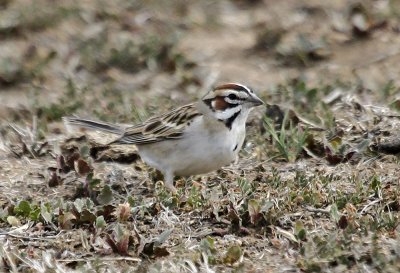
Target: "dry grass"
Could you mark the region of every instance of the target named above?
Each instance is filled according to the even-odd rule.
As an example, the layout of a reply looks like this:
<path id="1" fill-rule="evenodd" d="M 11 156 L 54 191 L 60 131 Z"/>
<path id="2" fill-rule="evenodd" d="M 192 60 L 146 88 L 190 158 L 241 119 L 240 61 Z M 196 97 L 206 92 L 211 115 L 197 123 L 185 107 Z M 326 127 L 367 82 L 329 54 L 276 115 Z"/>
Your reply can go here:
<path id="1" fill-rule="evenodd" d="M 266 1 L 175 1 L 166 5 L 158 1 L 89 1 L 60 4 L 49 1 L 36 1 L 31 10 L 29 0 L 0 1 L 0 52 L 0 269 L 11 272 L 397 272 L 400 268 L 399 227 L 399 121 L 398 38 L 399 8 L 396 1 L 364 1 L 363 6 L 337 1 L 322 4 L 317 1 L 283 1 L 272 4 Z M 65 115 L 74 114 L 123 123 L 139 122 L 151 115 L 194 100 L 214 84 L 222 81 L 238 81 L 252 84 L 269 106 L 267 110 L 259 108 L 249 121 L 247 138 L 238 163 L 208 175 L 177 179 L 177 196 L 165 190 L 159 175 L 141 162 L 134 147 L 103 147 L 107 136 L 94 134 L 67 136 L 60 119 Z"/>

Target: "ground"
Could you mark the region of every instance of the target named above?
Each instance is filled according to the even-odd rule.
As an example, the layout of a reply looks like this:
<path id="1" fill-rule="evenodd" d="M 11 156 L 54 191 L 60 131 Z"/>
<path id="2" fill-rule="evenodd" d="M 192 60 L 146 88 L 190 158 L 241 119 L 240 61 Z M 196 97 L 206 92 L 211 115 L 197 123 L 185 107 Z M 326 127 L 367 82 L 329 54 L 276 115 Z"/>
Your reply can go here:
<path id="1" fill-rule="evenodd" d="M 395 0 L 341 1 L 275 1 L 259 0 L 203 1 L 102 1 L 0 0 L 0 269 L 7 272 L 398 272 L 400 268 L 399 209 L 399 174 L 400 77 L 400 2 Z M 137 123 L 153 115 L 196 100 L 213 86 L 223 82 L 238 82 L 251 86 L 267 105 L 254 110 L 247 124 L 247 137 L 238 162 L 210 174 L 176 179 L 177 194 L 173 195 L 163 187 L 162 176 L 141 161 L 134 147 L 104 145 L 113 137 L 95 132 L 67 132 L 62 122 L 62 116 L 75 115 L 124 124 Z"/>

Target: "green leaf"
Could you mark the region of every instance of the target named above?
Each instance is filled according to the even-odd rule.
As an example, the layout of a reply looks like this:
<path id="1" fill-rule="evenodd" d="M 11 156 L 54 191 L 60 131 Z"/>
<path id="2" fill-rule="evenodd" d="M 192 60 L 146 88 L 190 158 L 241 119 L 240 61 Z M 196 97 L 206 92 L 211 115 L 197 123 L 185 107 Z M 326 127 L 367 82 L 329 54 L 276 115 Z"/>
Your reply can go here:
<path id="1" fill-rule="evenodd" d="M 336 223 L 338 222 L 340 218 L 340 214 L 338 210 L 338 208 L 336 204 L 337 203 L 335 203 L 331 205 L 330 212 L 332 218 Z"/>
<path id="2" fill-rule="evenodd" d="M 136 203 L 134 198 L 131 196 L 129 196 L 127 200 L 128 204 L 129 202 L 130 207 L 135 207 Z"/>
<path id="3" fill-rule="evenodd" d="M 23 217 L 28 217 L 31 212 L 32 209 L 30 203 L 28 201 L 24 200 L 22 201 L 20 201 L 18 205 L 14 208 L 14 213 L 18 215 L 25 216 Z"/>
<path id="4" fill-rule="evenodd" d="M 109 185 L 105 185 L 101 191 L 97 198 L 97 200 L 100 204 L 105 205 L 111 203 L 113 200 L 113 195 L 111 189 Z"/>
<path id="5" fill-rule="evenodd" d="M 213 238 L 209 236 L 208 236 L 200 241 L 200 248 L 202 252 L 206 254 L 208 258 L 208 262 L 211 264 L 216 264 L 217 260 L 217 251 L 215 247 L 215 242 Z"/>
<path id="6" fill-rule="evenodd" d="M 83 208 L 85 205 L 85 200 L 83 199 L 76 199 L 73 204 L 78 213 L 81 213 L 83 209 Z"/>
<path id="7" fill-rule="evenodd" d="M 266 213 L 272 208 L 274 207 L 274 203 L 271 201 L 266 201 L 263 205 L 260 210 L 261 212 Z"/>
<path id="8" fill-rule="evenodd" d="M 114 231 L 115 233 L 116 241 L 118 242 L 123 239 L 124 236 L 126 232 L 125 231 L 123 227 L 118 223 L 115 227 Z"/>
<path id="9" fill-rule="evenodd" d="M 5 208 L 1 208 L 0 206 L 0 220 L 6 221 L 6 219 L 8 215 L 8 210 Z"/>
<path id="10" fill-rule="evenodd" d="M 29 215 L 29 219 L 33 221 L 38 221 L 41 214 L 41 208 L 37 206 L 35 206 L 31 211 Z"/>
<path id="11" fill-rule="evenodd" d="M 207 237 L 202 240 L 201 240 L 200 244 L 200 248 L 208 254 L 208 253 L 212 254 L 216 254 L 217 250 L 216 252 L 215 245 L 215 241 L 212 237 L 208 236 Z"/>
<path id="12" fill-rule="evenodd" d="M 91 224 L 95 223 L 96 219 L 96 215 L 87 209 L 84 209 L 81 213 L 79 218 L 79 222 L 82 223 L 86 223 Z"/>
<path id="13" fill-rule="evenodd" d="M 96 187 L 100 185 L 101 181 L 100 179 L 92 179 L 90 182 L 89 186 L 91 189 L 95 189 Z"/>
<path id="14" fill-rule="evenodd" d="M 232 264 L 236 262 L 240 259 L 242 255 L 242 251 L 240 247 L 241 246 L 233 246 L 229 248 L 223 260 L 224 263 L 227 264 Z"/>
<path id="15" fill-rule="evenodd" d="M 43 203 L 41 205 L 40 213 L 43 218 L 44 219 L 46 223 L 50 223 L 52 219 L 52 216 L 50 212 L 51 209 L 50 206 Z"/>
<path id="16" fill-rule="evenodd" d="M 295 236 L 300 240 L 304 240 L 306 237 L 306 231 L 302 222 L 301 221 L 297 221 L 295 224 L 294 228 Z"/>
<path id="17" fill-rule="evenodd" d="M 106 223 L 104 219 L 104 216 L 100 215 L 102 216 L 98 216 L 96 219 L 95 225 L 96 229 L 100 229 L 105 227 L 106 225 Z"/>
<path id="18" fill-rule="evenodd" d="M 249 182 L 244 178 L 239 178 L 237 179 L 238 185 L 239 187 L 243 196 L 246 196 L 251 194 L 253 190 L 252 191 L 252 186 L 250 182 Z"/>
<path id="19" fill-rule="evenodd" d="M 166 230 L 159 235 L 154 241 L 154 246 L 159 246 L 163 244 L 168 238 L 169 237 L 173 230 L 174 229 L 169 229 L 167 230 Z"/>
<path id="20" fill-rule="evenodd" d="M 374 176 L 371 182 L 371 186 L 370 186 L 372 190 L 373 190 L 376 197 L 378 197 L 382 194 L 380 194 L 382 186 L 381 183 L 380 179 L 376 176 Z"/>
<path id="21" fill-rule="evenodd" d="M 94 205 L 93 201 L 89 198 L 85 198 L 81 199 L 76 199 L 73 203 L 73 205 L 75 209 L 78 213 L 82 213 L 85 210 L 90 210 L 92 211 L 94 207 Z"/>
<path id="22" fill-rule="evenodd" d="M 84 201 L 85 199 L 85 207 L 90 210 L 92 210 L 94 207 L 95 206 L 93 201 L 89 198 L 85 198 Z"/>
<path id="23" fill-rule="evenodd" d="M 83 158 L 88 158 L 90 154 L 90 147 L 87 145 L 83 145 L 80 149 L 80 154 L 82 157 Z"/>

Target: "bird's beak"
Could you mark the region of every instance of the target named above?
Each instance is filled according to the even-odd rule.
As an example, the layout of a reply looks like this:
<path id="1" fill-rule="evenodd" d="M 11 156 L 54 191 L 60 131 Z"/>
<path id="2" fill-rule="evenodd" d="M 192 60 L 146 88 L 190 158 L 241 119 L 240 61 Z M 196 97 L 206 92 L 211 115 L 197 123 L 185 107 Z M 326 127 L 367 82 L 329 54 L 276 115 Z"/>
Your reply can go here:
<path id="1" fill-rule="evenodd" d="M 265 104 L 260 98 L 253 93 L 252 95 L 251 93 L 251 97 L 248 99 L 248 103 L 249 101 L 255 108 L 255 106 L 259 106 Z"/>

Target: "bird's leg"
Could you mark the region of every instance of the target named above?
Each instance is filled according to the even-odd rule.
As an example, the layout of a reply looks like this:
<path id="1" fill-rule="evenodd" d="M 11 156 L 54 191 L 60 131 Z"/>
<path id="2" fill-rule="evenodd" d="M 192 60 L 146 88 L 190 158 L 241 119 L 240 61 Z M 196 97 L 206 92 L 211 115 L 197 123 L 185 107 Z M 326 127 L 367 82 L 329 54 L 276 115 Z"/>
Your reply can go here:
<path id="1" fill-rule="evenodd" d="M 164 173 L 164 177 L 165 187 L 174 194 L 178 193 L 177 192 L 177 189 L 175 187 L 173 183 L 174 181 L 174 176 L 173 172 L 168 171 Z"/>

